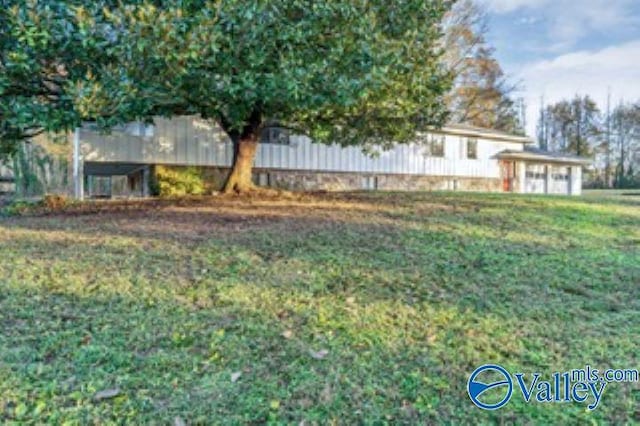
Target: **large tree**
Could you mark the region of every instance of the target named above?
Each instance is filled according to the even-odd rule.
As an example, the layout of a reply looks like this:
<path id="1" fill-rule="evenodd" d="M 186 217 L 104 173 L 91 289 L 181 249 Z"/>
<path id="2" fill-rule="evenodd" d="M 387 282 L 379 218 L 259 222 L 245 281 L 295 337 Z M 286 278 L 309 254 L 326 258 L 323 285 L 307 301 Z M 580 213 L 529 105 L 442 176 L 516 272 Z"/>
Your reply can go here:
<path id="1" fill-rule="evenodd" d="M 614 176 L 614 187 L 618 188 L 634 186 L 640 183 L 638 176 L 640 169 L 640 103 L 632 104 L 626 104 L 622 103 L 616 107 L 611 116 L 611 134 L 609 138 L 612 144 L 611 149 L 615 163 Z"/>
<path id="2" fill-rule="evenodd" d="M 268 125 L 275 124 L 311 136 L 315 141 L 348 145 L 383 146 L 411 140 L 417 132 L 443 124 L 448 114 L 442 98 L 449 88 L 450 74 L 442 65 L 440 44 L 442 19 L 452 2 L 445 0 L 346 0 L 327 2 L 308 0 L 158 0 L 120 2 L 98 1 L 75 6 L 70 2 L 31 2 L 14 7 L 20 10 L 9 24 L 15 28 L 49 14 L 64 24 L 44 26 L 45 38 L 69 43 L 60 60 L 52 62 L 65 76 L 55 86 L 73 105 L 63 107 L 72 112 L 66 121 L 54 122 L 48 117 L 31 117 L 34 127 L 62 128 L 81 119 L 93 119 L 106 128 L 130 119 L 150 119 L 155 115 L 198 114 L 217 123 L 234 143 L 234 163 L 225 190 L 240 192 L 252 190 L 251 171 L 261 131 Z M 11 111 L 1 122 L 18 121 L 17 128 L 27 120 Z M 28 53 L 37 62 L 44 47 Z M 12 40 L 25 50 L 19 33 Z M 47 8 L 45 4 L 57 4 L 56 8 Z M 25 18 L 21 12 L 35 16 Z"/>
<path id="3" fill-rule="evenodd" d="M 444 23 L 445 36 L 443 40 L 445 51 L 444 59 L 454 77 L 454 84 L 446 99 L 451 112 L 451 121 L 516 133 L 524 133 L 524 125 L 520 109 L 522 105 L 512 97 L 517 88 L 515 84 L 510 83 L 486 38 L 488 30 L 488 22 L 486 14 L 481 4 L 474 0 L 459 0 L 445 16 Z"/>
<path id="4" fill-rule="evenodd" d="M 602 135 L 602 127 L 600 111 L 597 105 L 591 97 L 576 95 L 573 99 L 560 101 L 554 104 L 546 106 L 541 113 L 538 124 L 539 146 L 552 151 L 566 152 L 581 156 L 590 156 L 594 148 L 600 140 Z"/>
<path id="5" fill-rule="evenodd" d="M 608 188 L 613 187 L 618 188 L 636 186 L 640 183 L 640 125 L 640 103 L 621 103 L 609 114 L 603 117 L 597 104 L 588 96 L 576 95 L 573 99 L 561 101 L 542 107 L 538 124 L 538 137 L 540 147 L 554 151 L 566 152 L 582 156 L 594 157 L 594 169 L 591 185 Z"/>

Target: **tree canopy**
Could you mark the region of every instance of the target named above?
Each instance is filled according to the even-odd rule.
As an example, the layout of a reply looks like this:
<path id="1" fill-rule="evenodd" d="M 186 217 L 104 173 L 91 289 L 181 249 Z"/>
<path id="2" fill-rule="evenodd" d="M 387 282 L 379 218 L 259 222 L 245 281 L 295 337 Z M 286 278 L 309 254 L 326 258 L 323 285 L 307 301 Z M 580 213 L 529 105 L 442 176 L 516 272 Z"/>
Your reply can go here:
<path id="1" fill-rule="evenodd" d="M 73 125 L 73 101 L 66 93 L 63 86 L 68 82 L 69 72 L 64 64 L 72 61 L 71 52 L 77 52 L 71 40 L 65 35 L 67 31 L 64 24 L 66 7 L 55 3 L 44 5 L 33 2 L 5 1 L 0 4 L 0 152 L 5 154 L 14 152 L 17 141 L 37 135 L 40 131 L 63 129 Z"/>
<path id="2" fill-rule="evenodd" d="M 230 136 L 236 148 L 236 160 L 227 189 L 239 191 L 250 188 L 250 172 L 260 131 L 272 123 L 311 136 L 315 141 L 348 145 L 387 145 L 411 140 L 418 131 L 443 124 L 448 114 L 443 100 L 452 79 L 441 59 L 442 18 L 453 2 L 444 0 L 346 0 L 327 2 L 308 0 L 188 0 L 65 2 L 32 0 L 25 3 L 12 0 L 0 18 L 7 29 L 0 37 L 3 73 L 0 87 L 2 99 L 1 124 L 16 134 L 3 133 L 3 141 L 41 129 L 62 130 L 89 118 L 106 128 L 133 119 L 148 120 L 157 115 L 198 114 L 219 124 Z M 20 81 L 31 82 L 25 88 Z"/>

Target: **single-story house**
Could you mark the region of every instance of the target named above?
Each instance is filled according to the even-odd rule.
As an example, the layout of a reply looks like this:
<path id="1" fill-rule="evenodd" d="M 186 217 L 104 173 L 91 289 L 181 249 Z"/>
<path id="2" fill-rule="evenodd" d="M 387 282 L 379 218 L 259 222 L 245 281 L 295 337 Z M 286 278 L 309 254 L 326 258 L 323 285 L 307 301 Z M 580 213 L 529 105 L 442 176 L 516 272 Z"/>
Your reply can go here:
<path id="1" fill-rule="evenodd" d="M 346 147 L 313 143 L 308 137 L 293 135 L 281 128 L 269 128 L 264 131 L 256 156 L 254 171 L 255 182 L 260 185 L 290 189 L 315 190 L 446 190 L 580 195 L 582 187 L 582 169 L 590 160 L 568 155 L 550 153 L 531 148 L 533 141 L 526 137 L 463 125 L 449 125 L 440 130 L 418 136 L 420 142 L 396 145 L 392 150 L 364 154 L 359 147 Z M 131 123 L 108 134 L 101 134 L 87 125 L 75 132 L 74 174 L 77 196 L 93 196 L 148 195 L 156 166 L 175 168 L 198 167 L 216 185 L 221 186 L 232 163 L 233 153 L 232 143 L 223 131 L 211 123 L 194 116 L 183 116 L 170 119 L 156 118 L 153 124 Z"/>

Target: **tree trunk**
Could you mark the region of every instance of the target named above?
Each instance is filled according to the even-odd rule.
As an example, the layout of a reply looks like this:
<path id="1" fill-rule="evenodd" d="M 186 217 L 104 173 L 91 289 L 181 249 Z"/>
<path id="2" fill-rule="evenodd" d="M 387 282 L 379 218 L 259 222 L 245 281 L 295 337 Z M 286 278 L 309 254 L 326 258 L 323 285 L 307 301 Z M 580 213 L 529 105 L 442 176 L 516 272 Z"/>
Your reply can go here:
<path id="1" fill-rule="evenodd" d="M 246 134 L 234 141 L 234 160 L 231 172 L 224 187 L 223 192 L 227 194 L 232 193 L 245 193 L 254 190 L 255 186 L 252 181 L 252 171 L 256 152 L 258 144 L 258 136 L 255 131 L 254 133 Z"/>

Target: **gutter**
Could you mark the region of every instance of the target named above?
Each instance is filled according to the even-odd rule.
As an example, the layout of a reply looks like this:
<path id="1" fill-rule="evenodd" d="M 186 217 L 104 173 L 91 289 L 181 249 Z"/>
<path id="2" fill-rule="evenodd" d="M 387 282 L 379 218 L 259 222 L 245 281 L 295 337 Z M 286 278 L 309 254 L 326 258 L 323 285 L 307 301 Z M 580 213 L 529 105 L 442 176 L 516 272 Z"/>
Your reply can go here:
<path id="1" fill-rule="evenodd" d="M 585 158 L 559 157 L 550 156 L 539 154 L 523 152 L 522 154 L 518 153 L 514 153 L 502 153 L 497 155 L 498 159 L 528 160 L 557 163 L 588 166 L 594 162 L 590 159 Z"/>
<path id="2" fill-rule="evenodd" d="M 496 133 L 489 131 L 478 131 L 470 129 L 461 129 L 449 126 L 445 126 L 440 129 L 434 129 L 433 132 L 448 135 L 453 135 L 470 137 L 493 140 L 510 142 L 514 143 L 531 144 L 536 142 L 532 139 L 525 136 L 511 135 Z"/>

